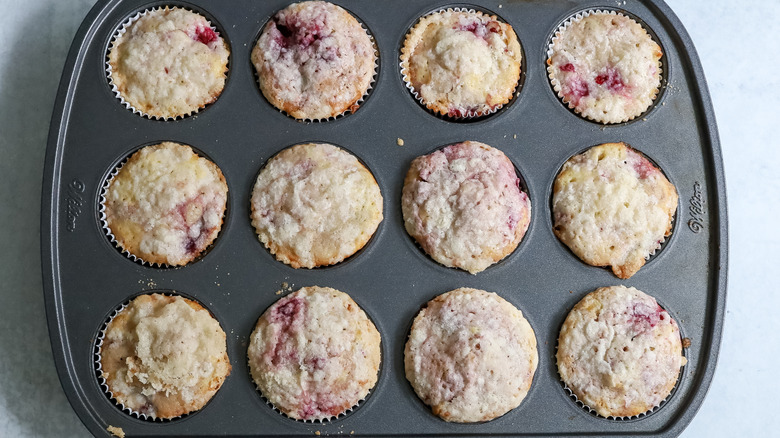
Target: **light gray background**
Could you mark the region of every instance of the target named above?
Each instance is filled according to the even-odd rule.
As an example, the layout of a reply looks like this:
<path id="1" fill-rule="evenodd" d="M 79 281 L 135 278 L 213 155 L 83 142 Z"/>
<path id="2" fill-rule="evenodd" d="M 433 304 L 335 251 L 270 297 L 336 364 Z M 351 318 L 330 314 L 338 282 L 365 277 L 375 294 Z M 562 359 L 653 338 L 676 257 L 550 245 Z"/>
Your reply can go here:
<path id="1" fill-rule="evenodd" d="M 730 248 L 729 283 L 725 328 L 718 369 L 703 407 L 682 436 L 766 436 L 778 433 L 780 421 L 776 406 L 780 385 L 775 375 L 780 361 L 780 318 L 776 317 L 780 296 L 774 274 L 780 263 L 777 219 L 780 215 L 780 139 L 780 116 L 776 107 L 780 101 L 780 0 L 768 0 L 755 2 L 667 0 L 690 33 L 701 58 L 713 101 L 721 138 L 728 193 Z M 67 402 L 56 375 L 46 325 L 41 281 L 39 229 L 42 170 L 51 113 L 65 58 L 77 28 L 95 0 L 0 0 L 0 215 L 0 437 L 79 437 L 90 436 Z"/>

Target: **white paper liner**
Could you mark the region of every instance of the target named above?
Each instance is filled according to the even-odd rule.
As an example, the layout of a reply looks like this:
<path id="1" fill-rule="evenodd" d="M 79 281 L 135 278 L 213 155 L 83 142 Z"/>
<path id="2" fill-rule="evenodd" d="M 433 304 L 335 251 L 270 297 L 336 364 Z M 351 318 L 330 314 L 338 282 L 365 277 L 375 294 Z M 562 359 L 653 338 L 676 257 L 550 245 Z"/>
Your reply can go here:
<path id="1" fill-rule="evenodd" d="M 372 392 L 371 390 L 367 393 L 365 397 L 359 400 L 356 404 L 335 416 L 315 419 L 299 419 L 291 417 L 274 405 L 262 392 L 260 388 L 256 385 L 256 391 L 263 401 L 275 412 L 286 418 L 299 423 L 310 424 L 326 424 L 345 418 L 359 408 L 368 398 Z"/>
<path id="2" fill-rule="evenodd" d="M 186 10 L 202 16 L 199 12 L 180 6 L 157 6 L 138 12 L 124 21 L 116 31 L 112 37 L 106 52 L 106 72 L 108 81 L 112 91 L 121 104 L 134 113 L 152 120 L 163 120 L 168 121 L 186 118 L 196 114 L 202 109 L 215 102 L 224 89 L 220 91 L 213 101 L 198 107 L 187 113 L 169 117 L 153 115 L 144 112 L 134 107 L 130 102 L 126 101 L 113 80 L 113 69 L 109 60 L 109 54 L 116 46 L 117 41 L 124 35 L 129 27 L 140 18 L 152 12 L 180 9 Z M 221 40 L 221 35 L 216 27 L 207 19 L 209 26 Z M 230 67 L 230 58 L 228 58 L 228 72 Z"/>
<path id="3" fill-rule="evenodd" d="M 379 62 L 379 52 L 377 43 L 373 35 L 364 23 L 355 15 L 344 9 L 356 20 L 369 37 L 373 48 L 374 62 L 371 81 L 369 83 L 367 88 L 361 97 L 350 106 L 355 106 L 356 110 L 347 109 L 341 113 L 331 117 L 314 119 L 310 118 L 297 118 L 285 111 L 268 102 L 270 104 L 281 113 L 295 120 L 305 123 L 323 123 L 340 119 L 348 115 L 355 113 L 368 97 L 373 90 L 375 84 L 378 76 Z M 258 88 L 260 84 L 260 78 L 256 67 L 254 73 Z M 263 25 L 263 33 L 267 24 L 267 23 Z M 268 20 L 273 19 L 274 14 Z"/>
<path id="4" fill-rule="evenodd" d="M 106 211 L 107 192 L 113 181 L 131 157 L 145 147 L 152 146 L 160 143 L 155 143 L 137 149 L 122 160 L 115 167 L 109 174 L 102 185 L 100 190 L 98 212 L 100 224 L 111 244 L 125 256 L 129 259 L 144 266 L 163 269 L 176 268 L 180 268 L 200 260 L 207 255 L 220 236 L 222 229 L 210 244 L 205 248 L 195 257 L 190 261 L 183 265 L 171 265 L 164 263 L 155 263 L 144 260 L 121 246 L 118 240 L 112 231 L 108 223 Z M 222 226 L 224 226 L 228 208 L 227 202 L 224 210 L 222 220 Z M 202 158 L 207 159 L 190 146 L 186 145 L 191 148 L 194 153 Z"/>
<path id="5" fill-rule="evenodd" d="M 669 400 L 673 397 L 677 390 L 684 375 L 687 365 L 687 356 L 686 352 L 687 348 L 682 343 L 683 337 L 681 328 L 678 323 L 678 328 L 681 338 L 681 347 L 682 356 L 686 358 L 686 364 L 681 366 L 677 379 L 669 394 L 656 405 L 649 410 L 639 414 L 631 416 L 602 416 L 594 409 L 589 406 L 577 397 L 575 393 L 571 390 L 565 382 L 560 374 L 560 369 L 557 365 L 557 353 L 559 346 L 559 339 L 556 338 L 555 352 L 554 356 L 556 359 L 556 373 L 558 374 L 559 382 L 568 396 L 574 401 L 576 405 L 595 417 L 619 422 L 626 421 L 640 420 L 658 411 L 666 405 Z M 661 306 L 668 314 L 670 312 L 663 306 Z M 670 315 L 675 322 L 678 320 Z"/>
<path id="6" fill-rule="evenodd" d="M 631 121 L 648 113 L 656 104 L 662 88 L 664 79 L 663 75 L 662 62 L 663 56 L 658 60 L 659 86 L 655 89 L 655 93 L 652 97 L 651 102 L 646 109 L 636 115 L 617 122 L 604 122 L 580 113 L 572 102 L 565 102 L 561 85 L 555 77 L 552 70 L 551 59 L 554 52 L 553 47 L 560 35 L 574 23 L 592 14 L 606 14 L 619 16 L 628 18 L 640 25 L 645 32 L 656 44 L 661 45 L 652 36 L 648 31 L 644 24 L 630 16 L 614 10 L 604 9 L 588 9 L 577 13 L 565 20 L 558 28 L 553 35 L 548 44 L 547 52 L 547 68 L 548 78 L 556 94 L 563 104 L 565 105 L 579 116 L 591 121 L 605 125 L 614 125 Z"/>
<path id="7" fill-rule="evenodd" d="M 116 398 L 108 385 L 107 381 L 103 374 L 102 363 L 102 347 L 108 325 L 136 298 L 141 295 L 161 294 L 167 296 L 177 296 L 200 303 L 200 302 L 194 299 L 180 294 L 174 291 L 167 290 L 163 291 L 147 291 L 141 294 L 135 296 L 125 301 L 109 315 L 108 319 L 104 322 L 95 339 L 94 356 L 94 363 L 95 371 L 99 386 L 114 404 L 123 412 L 133 417 L 141 419 L 146 421 L 158 423 L 166 423 L 184 418 L 205 408 L 205 404 L 201 409 L 189 413 L 174 417 L 168 418 L 155 417 L 139 412 L 133 410 L 122 403 Z M 216 319 L 207 307 L 200 305 L 211 314 L 212 318 Z"/>
<path id="8" fill-rule="evenodd" d="M 406 88 L 407 88 L 417 102 L 430 113 L 445 120 L 452 121 L 468 121 L 472 119 L 479 119 L 494 114 L 511 103 L 518 96 L 520 89 L 520 84 L 525 73 L 524 68 L 526 61 L 525 56 L 521 61 L 521 65 L 520 76 L 512 91 L 510 100 L 506 104 L 498 105 L 491 109 L 468 110 L 464 115 L 458 116 L 451 116 L 448 114 L 442 114 L 428 107 L 423 98 L 414 87 L 409 76 L 408 67 L 408 56 L 403 49 L 406 48 L 406 40 L 411 33 L 417 26 L 423 18 L 436 14 L 447 12 L 460 12 L 487 16 L 508 25 L 508 23 L 500 17 L 494 14 L 470 8 L 460 7 L 451 7 L 447 8 L 441 8 L 428 13 L 418 18 L 414 25 L 408 30 L 402 46 L 402 51 L 399 64 L 401 76 Z"/>

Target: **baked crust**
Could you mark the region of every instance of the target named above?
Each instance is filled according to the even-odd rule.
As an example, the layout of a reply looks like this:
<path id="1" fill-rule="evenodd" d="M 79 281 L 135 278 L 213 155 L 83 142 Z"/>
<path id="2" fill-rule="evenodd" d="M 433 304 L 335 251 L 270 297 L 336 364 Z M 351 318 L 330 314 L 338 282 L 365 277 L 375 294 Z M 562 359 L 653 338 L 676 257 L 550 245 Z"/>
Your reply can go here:
<path id="1" fill-rule="evenodd" d="M 635 118 L 649 108 L 659 91 L 661 83 L 661 48 L 640 24 L 626 16 L 612 12 L 594 12 L 573 20 L 557 31 L 552 41 L 551 54 L 547 61 L 549 78 L 558 96 L 571 108 L 584 117 L 604 124 L 624 122 Z"/>
<path id="2" fill-rule="evenodd" d="M 278 109 L 297 119 L 319 120 L 337 116 L 349 111 L 356 111 L 372 83 L 376 61 L 376 56 L 372 40 L 354 16 L 339 6 L 324 1 L 306 1 L 293 4 L 279 11 L 269 20 L 251 54 L 251 58 L 258 74 L 260 89 L 268 101 Z"/>

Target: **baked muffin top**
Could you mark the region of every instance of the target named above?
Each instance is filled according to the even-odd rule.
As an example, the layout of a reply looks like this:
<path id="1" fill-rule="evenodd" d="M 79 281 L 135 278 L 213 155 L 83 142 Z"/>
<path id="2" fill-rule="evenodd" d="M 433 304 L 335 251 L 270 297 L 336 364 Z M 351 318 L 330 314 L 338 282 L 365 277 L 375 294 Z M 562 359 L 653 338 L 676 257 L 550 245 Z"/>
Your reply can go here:
<path id="1" fill-rule="evenodd" d="M 401 55 L 401 70 L 408 87 L 425 106 L 438 114 L 458 118 L 481 116 L 493 112 L 511 100 L 520 77 L 522 54 L 520 45 L 512 27 L 494 17 L 478 12 L 461 11 L 451 9 L 430 14 L 421 18 L 406 36 Z"/>
<path id="2" fill-rule="evenodd" d="M 356 19 L 349 12 L 334 4 L 322 1 L 307 1 L 293 4 L 279 11 L 269 20 L 252 52 L 251 58 L 259 77 L 259 85 L 263 94 L 273 106 L 297 119 L 326 119 L 350 111 L 354 112 L 359 106 L 359 101 L 368 90 L 371 84 L 376 64 L 376 56 L 372 40 Z"/>
<path id="3" fill-rule="evenodd" d="M 279 300 L 263 313 L 250 337 L 248 356 L 252 376 L 259 389 L 271 404 L 289 417 L 302 420 L 323 420 L 338 416 L 356 405 L 366 397 L 377 381 L 381 357 L 379 332 L 360 307 L 346 294 L 331 288 L 313 286 L 303 288 Z"/>
<path id="4" fill-rule="evenodd" d="M 112 44 L 108 54 L 110 69 L 109 78 L 120 96 L 131 108 L 154 118 L 174 118 L 195 112 L 217 99 L 225 84 L 229 51 L 225 42 L 211 27 L 210 23 L 203 16 L 185 9 L 167 7 L 147 11 L 127 25 Z"/>
<path id="5" fill-rule="evenodd" d="M 688 361 L 682 354 L 682 341 L 677 324 L 665 310 L 659 306 L 654 298 L 636 289 L 623 286 L 602 287 L 584 297 L 569 313 L 562 327 L 558 340 L 557 362 L 561 379 L 579 400 L 602 416 L 629 417 L 647 412 L 660 404 L 670 393 L 677 381 L 681 367 Z"/>
<path id="6" fill-rule="evenodd" d="M 178 296 L 152 294 L 136 297 L 108 323 L 100 349 L 100 361 L 102 373 L 109 391 L 119 404 L 133 412 L 153 418 L 171 419 L 201 409 L 219 389 L 231 370 L 226 350 L 226 336 L 219 324 L 208 311 L 194 301 Z"/>
<path id="7" fill-rule="evenodd" d="M 583 116 L 601 123 L 618 123 L 632 119 L 643 113 L 652 103 L 660 88 L 662 50 L 638 22 L 624 15 L 607 12 L 595 12 L 574 20 L 560 29 L 553 38 L 548 61 L 548 73 L 555 90 L 565 103 Z"/>
<path id="8" fill-rule="evenodd" d="M 338 263 L 353 254 L 365 245 L 376 230 L 383 217 L 383 199 L 378 185 L 369 170 L 353 155 L 333 145 L 322 143 L 306 143 L 287 148 L 270 159 L 260 173 L 254 187 L 251 201 L 252 221 L 260 240 L 279 260 L 296 268 L 310 268 Z"/>
<path id="9" fill-rule="evenodd" d="M 434 260 L 446 266 L 459 268 L 475 274 L 502 259 L 516 248 L 528 228 L 530 221 L 530 199 L 519 187 L 519 180 L 512 162 L 499 150 L 473 140 L 451 145 L 413 160 L 405 179 L 402 197 L 402 209 L 406 230 Z"/>
<path id="10" fill-rule="evenodd" d="M 555 180 L 553 188 L 553 207 L 554 231 L 557 237 L 585 262 L 595 266 L 611 266 L 613 273 L 623 279 L 631 277 L 645 264 L 646 258 L 655 252 L 671 231 L 673 218 L 677 208 L 678 196 L 675 188 L 649 160 L 623 143 L 609 143 L 594 147 L 568 160 Z"/>
<path id="11" fill-rule="evenodd" d="M 226 207 L 228 187 L 220 170 L 213 162 L 199 156 L 188 146 L 170 142 L 142 148 L 131 156 L 110 182 L 104 195 L 106 226 L 120 248 L 142 261 L 172 266 L 183 265 L 195 259 L 216 239 L 221 227 Z"/>
<path id="12" fill-rule="evenodd" d="M 496 294 L 469 288 L 460 288 L 433 298 L 415 318 L 405 350 L 405 366 L 406 376 L 423 402 L 431 406 L 433 413 L 445 420 L 455 422 L 474 422 L 487 421 L 502 415 L 519 405 L 530 388 L 538 362 L 538 357 L 534 332 L 520 310 Z"/>

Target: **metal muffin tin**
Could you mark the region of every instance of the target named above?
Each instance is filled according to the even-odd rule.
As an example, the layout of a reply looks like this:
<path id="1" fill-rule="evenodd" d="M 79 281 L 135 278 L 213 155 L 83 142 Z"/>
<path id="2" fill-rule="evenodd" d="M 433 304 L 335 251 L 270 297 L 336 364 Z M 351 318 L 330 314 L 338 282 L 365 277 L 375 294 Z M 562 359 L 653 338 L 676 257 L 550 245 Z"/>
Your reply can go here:
<path id="1" fill-rule="evenodd" d="M 120 427 L 130 436 L 260 436 L 360 435 L 365 436 L 678 435 L 693 418 L 711 382 L 719 349 L 726 296 L 727 231 L 724 177 L 716 125 L 702 69 L 688 35 L 670 9 L 659 0 L 541 2 L 537 1 L 481 0 L 468 4 L 426 0 L 380 1 L 337 0 L 370 28 L 380 51 L 380 69 L 373 91 L 356 113 L 323 123 L 301 123 L 275 110 L 259 92 L 249 54 L 265 21 L 291 1 L 209 0 L 173 1 L 99 0 L 80 28 L 66 63 L 50 129 L 42 203 L 42 252 L 46 309 L 55 360 L 64 390 L 78 416 L 94 435 L 108 436 L 108 425 Z M 255 322 L 286 284 L 292 290 L 309 285 L 329 286 L 350 294 L 374 321 L 382 336 L 383 362 L 378 382 L 370 396 L 353 413 L 324 424 L 296 422 L 277 413 L 258 394 L 247 370 L 246 347 Z M 413 316 L 433 296 L 463 286 L 496 292 L 521 309 L 536 332 L 540 361 L 530 393 L 519 407 L 492 422 L 456 425 L 440 420 L 418 399 L 404 376 L 403 350 Z M 232 373 L 210 403 L 200 411 L 170 422 L 150 422 L 124 414 L 99 386 L 94 363 L 95 338 L 112 311 L 141 292 L 178 291 L 203 303 L 226 330 Z M 571 306 L 596 287 L 621 284 L 635 287 L 657 298 L 678 322 L 691 345 L 686 351 L 688 362 L 670 399 L 656 411 L 639 419 L 619 421 L 597 417 L 579 406 L 565 391 L 556 371 L 555 346 L 559 329 Z M 315 140 L 343 146 L 363 160 L 376 177 L 384 197 L 384 220 L 364 250 L 339 265 L 311 270 L 291 268 L 279 262 L 259 243 L 249 220 L 249 199 L 256 175 L 267 159 L 287 146 Z M 439 265 L 420 250 L 404 230 L 400 202 L 403 179 L 412 159 L 442 146 L 465 140 L 481 141 L 506 152 L 524 178 L 532 204 L 531 225 L 518 250 L 477 276 Z M 592 145 L 623 140 L 654 159 L 677 188 L 680 198 L 674 230 L 665 247 L 631 278 L 622 282 L 605 269 L 585 265 L 553 236 L 550 209 L 551 186 L 558 169 L 569 157 Z M 110 242 L 100 224 L 99 201 L 101 188 L 112 169 L 139 146 L 164 141 L 187 143 L 208 156 L 222 169 L 229 187 L 229 208 L 221 234 L 206 256 L 182 268 L 155 268 L 131 261 Z M 433 116 L 416 102 L 401 80 L 398 56 L 406 31 L 425 13 L 454 5 L 492 11 L 513 26 L 523 46 L 525 81 L 514 101 L 494 115 L 466 124 Z M 149 120 L 126 109 L 112 93 L 105 72 L 106 50 L 114 31 L 135 12 L 162 4 L 186 6 L 207 16 L 232 48 L 227 86 L 217 101 L 193 116 L 173 121 Z M 546 51 L 553 32 L 568 16 L 586 9 L 623 10 L 651 29 L 664 50 L 664 87 L 650 112 L 628 123 L 605 126 L 583 119 L 566 108 L 552 90 L 546 74 Z"/>

